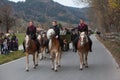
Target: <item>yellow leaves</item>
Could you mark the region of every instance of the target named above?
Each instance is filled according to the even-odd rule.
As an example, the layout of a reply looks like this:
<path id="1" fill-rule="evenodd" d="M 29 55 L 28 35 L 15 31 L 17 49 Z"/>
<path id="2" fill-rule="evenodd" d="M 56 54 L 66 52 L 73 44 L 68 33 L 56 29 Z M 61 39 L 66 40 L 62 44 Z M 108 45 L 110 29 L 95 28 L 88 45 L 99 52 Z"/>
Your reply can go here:
<path id="1" fill-rule="evenodd" d="M 108 0 L 108 4 L 111 9 L 115 9 L 120 7 L 120 3 L 119 5 L 120 1 L 118 0 Z"/>

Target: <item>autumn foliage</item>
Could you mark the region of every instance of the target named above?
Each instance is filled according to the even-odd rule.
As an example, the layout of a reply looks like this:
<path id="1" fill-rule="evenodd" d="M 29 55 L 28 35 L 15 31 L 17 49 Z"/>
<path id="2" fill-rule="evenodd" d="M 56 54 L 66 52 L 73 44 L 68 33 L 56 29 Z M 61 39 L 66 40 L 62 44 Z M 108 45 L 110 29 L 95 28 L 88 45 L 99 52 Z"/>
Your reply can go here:
<path id="1" fill-rule="evenodd" d="M 75 1 L 80 1 L 78 2 L 84 1 L 89 3 L 91 8 L 92 8 L 93 11 L 89 14 L 87 15 L 92 16 L 89 18 L 91 18 L 96 27 L 97 28 L 101 31 L 106 32 L 120 32 L 120 0 L 77 0 Z"/>

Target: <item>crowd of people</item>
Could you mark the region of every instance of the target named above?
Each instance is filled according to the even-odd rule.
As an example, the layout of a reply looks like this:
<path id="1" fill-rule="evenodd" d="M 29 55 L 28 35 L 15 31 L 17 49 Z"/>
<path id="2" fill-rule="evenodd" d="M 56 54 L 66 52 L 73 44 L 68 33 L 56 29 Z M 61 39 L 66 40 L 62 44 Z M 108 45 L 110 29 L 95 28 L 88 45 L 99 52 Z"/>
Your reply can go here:
<path id="1" fill-rule="evenodd" d="M 15 34 L 14 33 L 12 34 L 4 34 L 0 36 L 0 53 L 2 54 L 6 54 L 4 55 L 9 54 L 10 51 L 14 51 L 18 50 L 18 40 Z"/>

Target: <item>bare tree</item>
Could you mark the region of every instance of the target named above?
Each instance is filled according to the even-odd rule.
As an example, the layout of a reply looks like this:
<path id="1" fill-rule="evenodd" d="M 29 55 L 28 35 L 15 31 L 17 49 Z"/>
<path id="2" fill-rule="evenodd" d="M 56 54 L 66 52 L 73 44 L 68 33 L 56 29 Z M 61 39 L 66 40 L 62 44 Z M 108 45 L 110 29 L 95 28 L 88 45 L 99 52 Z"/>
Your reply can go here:
<path id="1" fill-rule="evenodd" d="M 10 28 L 14 25 L 15 21 L 15 18 L 14 18 L 12 13 L 13 11 L 12 7 L 10 5 L 6 4 L 5 5 L 1 5 L 0 8 L 0 15 L 2 23 L 5 27 L 7 33 L 8 33 Z"/>

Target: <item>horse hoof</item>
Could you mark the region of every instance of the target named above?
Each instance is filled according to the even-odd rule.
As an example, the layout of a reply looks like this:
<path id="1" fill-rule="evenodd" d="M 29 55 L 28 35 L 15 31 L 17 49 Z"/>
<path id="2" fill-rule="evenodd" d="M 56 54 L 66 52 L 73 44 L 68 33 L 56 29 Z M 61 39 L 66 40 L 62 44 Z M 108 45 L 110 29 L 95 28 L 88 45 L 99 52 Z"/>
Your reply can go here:
<path id="1" fill-rule="evenodd" d="M 37 66 L 38 66 L 38 64 L 34 65 Z"/>
<path id="2" fill-rule="evenodd" d="M 61 67 L 61 65 L 58 65 L 58 67 Z"/>
<path id="3" fill-rule="evenodd" d="M 85 64 L 82 65 L 85 66 Z"/>
<path id="4" fill-rule="evenodd" d="M 28 68 L 26 71 L 27 72 L 29 72 Z"/>
<path id="5" fill-rule="evenodd" d="M 43 59 L 40 59 L 41 62 Z"/>
<path id="6" fill-rule="evenodd" d="M 58 72 L 58 70 L 55 70 L 55 72 Z"/>
<path id="7" fill-rule="evenodd" d="M 85 68 L 88 68 L 88 66 L 85 66 Z"/>
<path id="8" fill-rule="evenodd" d="M 39 60 L 42 61 L 44 59 L 42 58 Z"/>
<path id="9" fill-rule="evenodd" d="M 51 68 L 51 70 L 54 70 L 54 68 Z"/>
<path id="10" fill-rule="evenodd" d="M 84 68 L 80 68 L 80 71 L 84 70 L 82 69 Z"/>
<path id="11" fill-rule="evenodd" d="M 36 69 L 36 67 L 32 67 L 35 69 Z"/>

